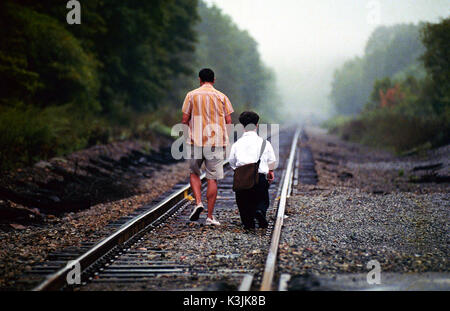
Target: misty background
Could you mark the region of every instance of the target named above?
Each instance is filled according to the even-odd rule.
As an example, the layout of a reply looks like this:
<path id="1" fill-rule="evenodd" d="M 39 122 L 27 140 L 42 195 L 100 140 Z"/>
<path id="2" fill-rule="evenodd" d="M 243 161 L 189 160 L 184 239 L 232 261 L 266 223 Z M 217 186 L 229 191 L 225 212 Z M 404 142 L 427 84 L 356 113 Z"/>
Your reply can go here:
<path id="1" fill-rule="evenodd" d="M 363 0 L 323 0 L 319 1 L 293 0 L 270 1 L 266 0 L 156 0 L 148 1 L 94 0 L 84 1 L 81 10 L 81 24 L 69 24 L 67 18 L 69 11 L 61 0 L 2 0 L 0 4 L 0 171 L 33 164 L 41 160 L 64 155 L 96 145 L 127 140 L 142 140 L 156 145 L 162 137 L 171 137 L 171 127 L 182 119 L 181 106 L 187 93 L 198 86 L 198 70 L 207 67 L 214 69 L 217 78 L 216 87 L 229 97 L 234 107 L 233 122 L 238 123 L 238 115 L 245 110 L 257 110 L 263 123 L 279 123 L 312 121 L 344 139 L 402 152 L 417 148 L 432 148 L 450 143 L 450 0 Z"/>
<path id="2" fill-rule="evenodd" d="M 312 113 L 321 118 L 328 117 L 332 111 L 329 97 L 334 71 L 349 59 L 363 54 L 365 46 L 372 32 L 379 26 L 384 25 L 389 26 L 402 23 L 436 22 L 450 14 L 450 0 L 398 0 L 394 1 L 384 0 L 377 1 L 345 0 L 322 0 L 318 1 L 300 0 L 285 0 L 281 1 L 259 0 L 205 0 L 207 4 L 217 6 L 230 16 L 240 29 L 245 30 L 257 41 L 262 60 L 275 71 L 279 94 L 287 112 L 307 115 Z"/>

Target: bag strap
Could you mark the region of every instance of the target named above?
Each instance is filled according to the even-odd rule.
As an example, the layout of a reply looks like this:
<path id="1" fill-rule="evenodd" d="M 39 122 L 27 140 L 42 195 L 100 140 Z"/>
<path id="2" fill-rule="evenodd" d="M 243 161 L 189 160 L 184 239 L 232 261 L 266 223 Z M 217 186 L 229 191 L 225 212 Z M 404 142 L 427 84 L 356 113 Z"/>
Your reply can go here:
<path id="1" fill-rule="evenodd" d="M 266 143 L 266 141 L 265 138 L 262 144 L 259 156 L 258 161 L 259 162 L 265 149 Z"/>

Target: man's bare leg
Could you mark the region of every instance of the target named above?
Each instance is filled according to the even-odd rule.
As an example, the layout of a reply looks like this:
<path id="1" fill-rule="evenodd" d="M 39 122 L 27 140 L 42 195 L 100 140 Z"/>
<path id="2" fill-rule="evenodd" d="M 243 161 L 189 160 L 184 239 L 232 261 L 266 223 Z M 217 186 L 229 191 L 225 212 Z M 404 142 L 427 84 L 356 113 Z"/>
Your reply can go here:
<path id="1" fill-rule="evenodd" d="M 208 214 L 208 218 L 212 219 L 213 215 L 214 208 L 217 196 L 218 189 L 217 188 L 217 181 L 212 179 L 208 179 L 207 182 L 207 194 Z"/>
<path id="2" fill-rule="evenodd" d="M 194 197 L 196 201 L 196 205 L 198 205 L 202 203 L 201 196 L 201 181 L 199 176 L 194 173 L 191 173 L 190 176 L 190 182 Z"/>

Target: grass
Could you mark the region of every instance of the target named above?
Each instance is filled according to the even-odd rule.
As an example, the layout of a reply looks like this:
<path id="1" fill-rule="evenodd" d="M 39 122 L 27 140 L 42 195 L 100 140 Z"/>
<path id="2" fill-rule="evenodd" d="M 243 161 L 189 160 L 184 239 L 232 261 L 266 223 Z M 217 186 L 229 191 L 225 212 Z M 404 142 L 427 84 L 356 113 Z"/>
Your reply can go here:
<path id="1" fill-rule="evenodd" d="M 327 127 L 331 133 L 336 134 L 345 140 L 356 142 L 371 146 L 390 150 L 398 154 L 407 154 L 425 150 L 449 143 L 449 135 L 450 127 L 445 118 L 433 117 L 406 116 L 398 112 L 387 109 L 378 109 L 378 110 L 367 112 L 355 118 L 340 118 L 328 122 Z"/>
<path id="2" fill-rule="evenodd" d="M 134 139 L 152 141 L 162 135 L 170 138 L 171 126 L 181 121 L 181 116 L 168 106 L 152 112 L 144 113 L 124 113 L 123 118 L 117 120 L 112 118 L 77 112 L 72 106 L 66 106 L 50 107 L 42 109 L 18 103 L 14 105 L 0 107 L 0 171 L 33 165 L 37 161 L 65 155 L 74 151 L 98 144 L 106 144 L 112 141 Z"/>

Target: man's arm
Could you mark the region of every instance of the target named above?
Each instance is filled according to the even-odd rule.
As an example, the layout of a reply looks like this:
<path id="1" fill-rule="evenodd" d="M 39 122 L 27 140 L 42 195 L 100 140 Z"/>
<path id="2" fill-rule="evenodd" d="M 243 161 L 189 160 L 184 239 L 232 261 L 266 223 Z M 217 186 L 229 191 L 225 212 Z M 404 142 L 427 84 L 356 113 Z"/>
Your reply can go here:
<path id="1" fill-rule="evenodd" d="M 276 167 L 276 162 L 277 162 L 275 154 L 272 146 L 270 142 L 268 140 L 267 143 L 266 148 L 264 154 L 266 158 L 267 163 L 269 168 L 269 170 L 273 171 Z"/>
<path id="2" fill-rule="evenodd" d="M 192 106 L 193 108 L 192 99 L 189 92 L 184 100 L 184 101 L 182 109 L 183 114 L 182 119 L 182 124 L 189 125 L 189 123 L 192 113 Z"/>
<path id="3" fill-rule="evenodd" d="M 275 177 L 274 172 L 275 167 L 276 163 L 276 157 L 272 146 L 270 142 L 267 141 L 267 151 L 268 149 L 267 158 L 267 162 L 269 169 L 268 176 L 268 182 L 271 183 L 273 182 Z"/>
<path id="4" fill-rule="evenodd" d="M 224 98 L 224 106 L 225 118 L 226 124 L 231 124 L 232 122 L 231 115 L 234 111 L 234 110 L 232 106 L 230 101 L 226 95 Z"/>
<path id="5" fill-rule="evenodd" d="M 225 116 L 225 120 L 226 124 L 231 124 L 232 123 L 231 114 Z"/>
<path id="6" fill-rule="evenodd" d="M 183 113 L 182 122 L 182 124 L 189 125 L 190 118 L 191 116 L 189 114 Z"/>
<path id="7" fill-rule="evenodd" d="M 230 165 L 234 171 L 236 168 L 237 159 L 236 156 L 236 146 L 234 143 L 231 148 L 230 154 L 229 157 L 229 161 Z"/>

